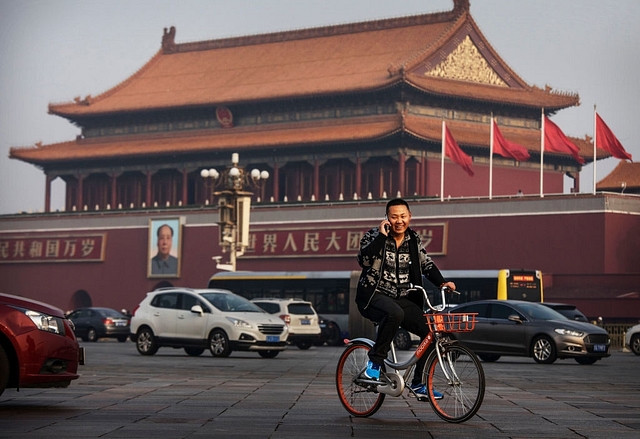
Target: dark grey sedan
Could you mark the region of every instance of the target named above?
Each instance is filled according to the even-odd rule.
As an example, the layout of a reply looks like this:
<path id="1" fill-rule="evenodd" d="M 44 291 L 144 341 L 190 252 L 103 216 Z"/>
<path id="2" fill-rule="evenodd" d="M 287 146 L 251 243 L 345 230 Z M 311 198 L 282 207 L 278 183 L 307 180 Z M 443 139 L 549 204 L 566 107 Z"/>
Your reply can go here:
<path id="1" fill-rule="evenodd" d="M 452 313 L 462 312 L 479 314 L 474 331 L 463 333 L 455 333 L 451 335 L 473 350 L 484 362 L 496 361 L 502 356 L 519 356 L 532 357 L 537 363 L 552 364 L 556 359 L 573 358 L 580 364 L 592 364 L 602 358 L 609 356 L 610 340 L 607 331 L 593 324 L 569 320 L 554 310 L 539 303 L 513 300 L 487 300 L 467 303 L 451 309 Z"/>
<path id="2" fill-rule="evenodd" d="M 124 342 L 128 339 L 130 330 L 130 319 L 118 311 L 110 308 L 92 307 L 87 308 L 80 308 L 72 312 L 66 317 L 73 322 L 75 327 L 74 331 L 75 335 L 85 341 L 95 342 L 100 338 L 117 338 L 118 341 Z"/>

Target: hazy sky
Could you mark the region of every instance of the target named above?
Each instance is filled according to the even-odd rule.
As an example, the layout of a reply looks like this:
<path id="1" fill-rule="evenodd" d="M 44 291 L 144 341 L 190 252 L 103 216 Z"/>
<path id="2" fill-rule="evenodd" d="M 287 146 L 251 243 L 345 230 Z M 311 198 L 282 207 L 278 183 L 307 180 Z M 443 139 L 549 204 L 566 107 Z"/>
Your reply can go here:
<path id="1" fill-rule="evenodd" d="M 44 210 L 44 173 L 32 165 L 8 159 L 9 147 L 73 140 L 80 130 L 65 119 L 47 113 L 47 104 L 71 101 L 75 96 L 98 95 L 125 80 L 139 69 L 160 49 L 163 27 L 177 26 L 176 43 L 427 13 L 452 9 L 453 0 L 130 0 L 0 0 L 0 214 Z M 640 160 L 640 124 L 639 120 L 640 87 L 637 79 L 640 66 L 640 0 L 471 0 L 471 13 L 483 33 L 504 60 L 528 83 L 579 94 L 583 105 L 563 110 L 551 119 L 568 135 L 578 137 L 593 136 L 593 105 L 635 160 Z M 53 185 L 52 210 L 64 206 L 64 183 L 58 178 Z M 593 183 L 593 165 L 588 165 L 581 172 L 581 192 L 591 192 Z M 597 182 L 605 177 L 619 161 L 611 158 L 597 163 Z"/>

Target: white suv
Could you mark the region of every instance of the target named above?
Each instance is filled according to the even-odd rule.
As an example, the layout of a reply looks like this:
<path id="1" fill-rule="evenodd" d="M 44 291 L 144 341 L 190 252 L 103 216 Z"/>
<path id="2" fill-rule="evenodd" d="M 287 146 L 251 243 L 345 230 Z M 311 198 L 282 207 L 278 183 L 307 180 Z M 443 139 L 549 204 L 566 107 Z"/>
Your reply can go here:
<path id="1" fill-rule="evenodd" d="M 246 299 L 227 290 L 176 288 L 160 288 L 150 292 L 134 311 L 131 321 L 131 338 L 135 342 L 139 353 L 143 355 L 154 355 L 160 347 L 183 348 L 188 355 L 199 356 L 208 347 L 214 357 L 228 357 L 232 351 L 257 351 L 263 358 L 273 358 L 287 346 L 288 327 L 281 320 L 270 315 Z"/>
<path id="2" fill-rule="evenodd" d="M 314 342 L 319 342 L 320 338 L 321 330 L 318 316 L 310 302 L 294 299 L 258 298 L 251 301 L 267 312 L 280 318 L 287 324 L 289 332 L 288 341 L 301 349 L 309 349 Z"/>

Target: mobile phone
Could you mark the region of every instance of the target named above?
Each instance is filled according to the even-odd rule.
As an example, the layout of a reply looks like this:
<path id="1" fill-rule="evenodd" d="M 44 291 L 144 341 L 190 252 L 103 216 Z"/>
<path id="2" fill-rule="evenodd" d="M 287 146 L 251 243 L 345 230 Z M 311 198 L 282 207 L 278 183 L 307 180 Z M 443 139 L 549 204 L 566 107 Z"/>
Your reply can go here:
<path id="1" fill-rule="evenodd" d="M 388 234 L 390 231 L 390 226 L 389 224 L 385 224 L 384 229 L 385 227 L 385 232 Z M 388 221 L 388 218 L 386 214 L 384 219 Z"/>

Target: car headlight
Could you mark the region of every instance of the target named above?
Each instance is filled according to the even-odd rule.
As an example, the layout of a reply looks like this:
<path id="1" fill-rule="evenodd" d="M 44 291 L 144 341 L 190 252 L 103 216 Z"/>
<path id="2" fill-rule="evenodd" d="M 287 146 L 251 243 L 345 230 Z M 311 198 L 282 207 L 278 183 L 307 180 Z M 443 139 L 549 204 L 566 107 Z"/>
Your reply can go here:
<path id="1" fill-rule="evenodd" d="M 26 309 L 24 311 L 25 315 L 29 317 L 39 330 L 64 335 L 64 326 L 61 319 L 45 314 L 35 311 Z"/>
<path id="2" fill-rule="evenodd" d="M 584 332 L 570 329 L 561 328 L 557 328 L 556 327 L 555 332 L 561 335 L 564 335 L 578 337 L 582 337 L 586 334 Z"/>
<path id="3" fill-rule="evenodd" d="M 252 328 L 251 324 L 243 320 L 230 317 L 226 317 L 234 326 L 244 328 Z"/>

